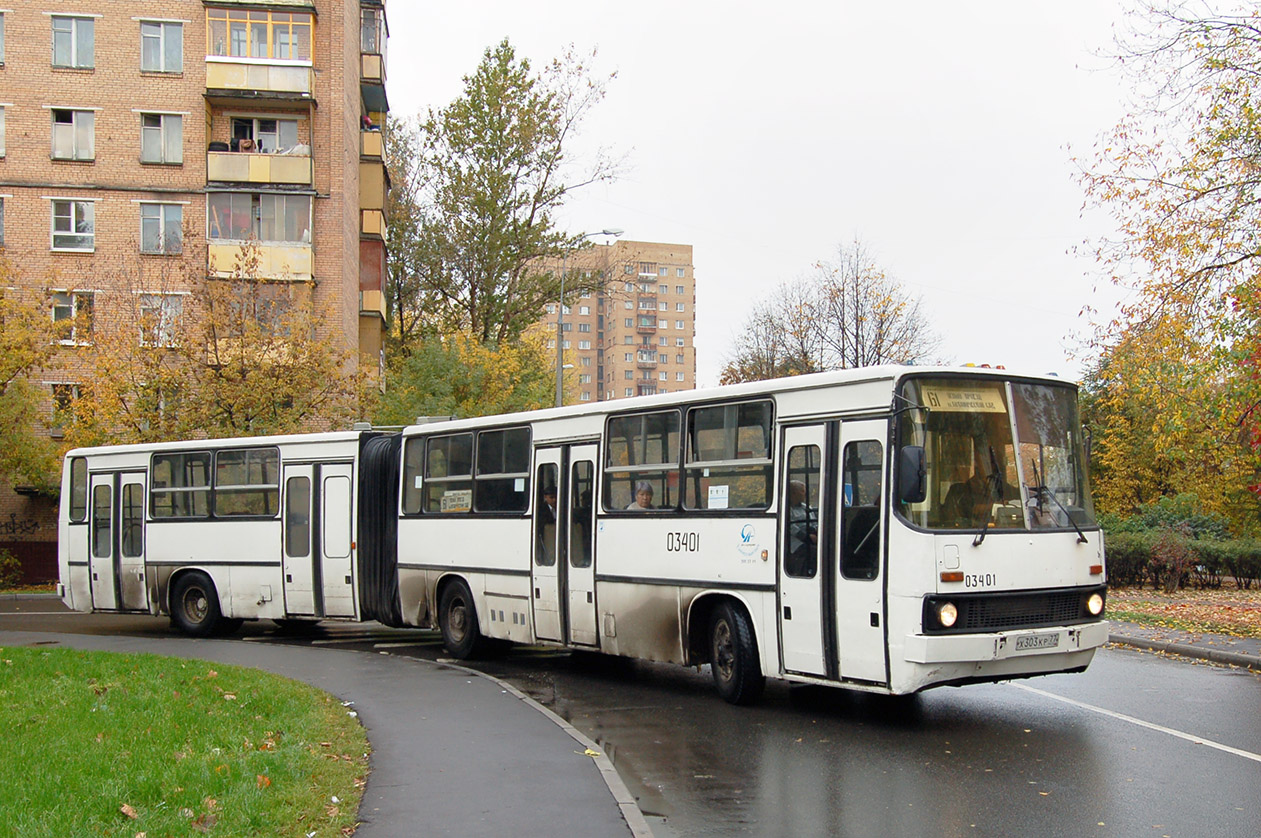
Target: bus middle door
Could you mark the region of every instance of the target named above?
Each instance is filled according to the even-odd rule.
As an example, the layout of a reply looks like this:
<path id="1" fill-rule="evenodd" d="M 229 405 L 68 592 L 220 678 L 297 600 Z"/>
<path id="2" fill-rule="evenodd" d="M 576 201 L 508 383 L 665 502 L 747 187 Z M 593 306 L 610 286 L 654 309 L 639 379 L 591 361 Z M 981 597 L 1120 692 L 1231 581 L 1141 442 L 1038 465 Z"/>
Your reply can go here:
<path id="1" fill-rule="evenodd" d="M 565 588 L 564 576 L 567 570 L 567 540 L 562 538 L 562 519 L 565 515 L 567 505 L 560 502 L 567 487 L 560 484 L 565 471 L 566 449 L 558 447 L 537 449 L 535 455 L 534 510 L 533 515 L 531 589 L 535 636 L 539 639 L 564 642 L 563 592 Z"/>

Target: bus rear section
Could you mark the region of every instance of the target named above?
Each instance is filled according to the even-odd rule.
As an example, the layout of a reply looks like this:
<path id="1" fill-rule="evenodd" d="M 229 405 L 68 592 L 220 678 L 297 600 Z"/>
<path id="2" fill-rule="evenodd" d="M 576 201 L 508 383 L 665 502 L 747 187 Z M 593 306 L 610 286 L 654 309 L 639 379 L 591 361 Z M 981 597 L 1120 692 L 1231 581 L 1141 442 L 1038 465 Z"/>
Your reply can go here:
<path id="1" fill-rule="evenodd" d="M 60 591 L 67 606 L 78 611 L 169 614 L 174 625 L 187 634 L 201 636 L 234 630 L 243 620 L 265 618 L 279 621 L 356 620 L 370 617 L 361 600 L 360 456 L 373 436 L 356 432 L 103 447 L 70 451 L 65 460 L 59 528 Z M 390 586 L 375 575 L 366 603 L 382 602 L 379 591 Z M 384 561 L 393 562 L 391 549 Z"/>

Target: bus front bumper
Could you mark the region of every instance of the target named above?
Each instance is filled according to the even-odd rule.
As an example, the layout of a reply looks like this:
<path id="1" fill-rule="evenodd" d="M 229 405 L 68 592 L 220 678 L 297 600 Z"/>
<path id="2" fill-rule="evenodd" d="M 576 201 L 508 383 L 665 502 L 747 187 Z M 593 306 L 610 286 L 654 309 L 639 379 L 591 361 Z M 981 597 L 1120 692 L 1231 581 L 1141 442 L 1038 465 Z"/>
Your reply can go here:
<path id="1" fill-rule="evenodd" d="M 904 659 L 909 662 L 927 664 L 941 663 L 993 661 L 1021 657 L 1072 653 L 1095 649 L 1108 641 L 1109 623 L 1105 619 L 1097 622 L 1073 626 L 1018 630 L 993 633 L 953 635 L 907 635 L 904 644 Z"/>

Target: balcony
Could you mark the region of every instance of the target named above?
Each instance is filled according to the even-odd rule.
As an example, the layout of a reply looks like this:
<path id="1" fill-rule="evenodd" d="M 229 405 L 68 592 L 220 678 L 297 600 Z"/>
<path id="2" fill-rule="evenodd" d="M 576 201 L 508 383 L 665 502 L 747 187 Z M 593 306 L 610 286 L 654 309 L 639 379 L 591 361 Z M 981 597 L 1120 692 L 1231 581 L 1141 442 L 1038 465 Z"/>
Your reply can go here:
<path id="1" fill-rule="evenodd" d="M 235 103 L 245 101 L 266 100 L 272 105 L 290 102 L 305 105 L 312 101 L 313 85 L 313 71 L 311 67 L 288 62 L 272 63 L 256 60 L 246 60 L 206 57 L 206 98 L 215 103 Z"/>
<path id="2" fill-rule="evenodd" d="M 377 236 L 383 239 L 387 237 L 388 227 L 383 210 L 377 209 L 361 209 L 361 235 Z"/>
<path id="3" fill-rule="evenodd" d="M 207 155 L 207 182 L 304 185 L 309 187 L 313 185 L 313 173 L 312 158 L 307 155 L 286 155 L 259 153 L 209 151 Z"/>
<path id="4" fill-rule="evenodd" d="M 642 317 L 637 318 L 636 323 L 636 331 L 640 334 L 655 334 L 657 330 L 657 318 L 654 316 L 650 318 Z"/>
<path id="5" fill-rule="evenodd" d="M 654 351 L 645 351 L 641 350 L 637 352 L 636 363 L 638 368 L 643 369 L 655 369 L 657 365 L 657 353 Z"/>
<path id="6" fill-rule="evenodd" d="M 371 314 L 378 315 L 383 319 L 386 314 L 386 309 L 385 298 L 383 292 L 379 290 L 368 290 L 360 292 L 360 315 Z"/>
<path id="7" fill-rule="evenodd" d="M 256 279 L 264 279 L 309 282 L 313 280 L 313 251 L 310 243 L 259 243 L 257 250 L 259 262 Z M 208 270 L 214 277 L 227 278 L 232 276 L 242 249 L 241 242 L 210 240 L 207 245 Z"/>
<path id="8" fill-rule="evenodd" d="M 361 133 L 361 156 L 367 157 L 380 158 L 384 157 L 384 132 L 380 130 L 363 130 Z"/>

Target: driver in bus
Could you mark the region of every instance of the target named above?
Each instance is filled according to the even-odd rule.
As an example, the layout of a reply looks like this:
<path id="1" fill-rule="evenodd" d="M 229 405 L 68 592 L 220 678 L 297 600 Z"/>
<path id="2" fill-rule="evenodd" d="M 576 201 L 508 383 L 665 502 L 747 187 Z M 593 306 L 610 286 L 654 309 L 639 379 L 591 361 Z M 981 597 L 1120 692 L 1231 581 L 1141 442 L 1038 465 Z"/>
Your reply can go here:
<path id="1" fill-rule="evenodd" d="M 975 445 L 973 449 L 973 472 L 966 480 L 952 484 L 943 503 L 948 513 L 956 522 L 965 526 L 983 526 L 991 520 L 993 504 L 1003 504 L 1019 498 L 1019 491 L 1006 481 L 1003 475 L 1005 468 L 992 448 Z"/>
<path id="2" fill-rule="evenodd" d="M 653 509 L 652 503 L 654 496 L 654 490 L 651 484 L 646 481 L 639 481 L 636 486 L 635 500 L 626 509 L 630 511 L 644 511 Z"/>

